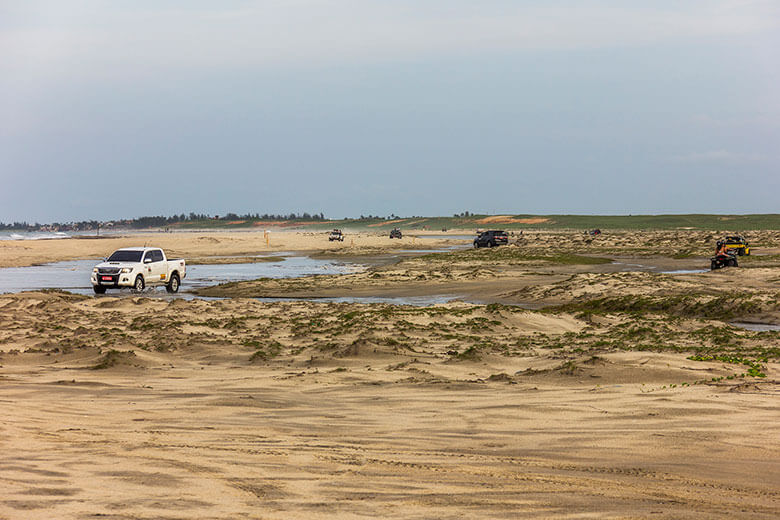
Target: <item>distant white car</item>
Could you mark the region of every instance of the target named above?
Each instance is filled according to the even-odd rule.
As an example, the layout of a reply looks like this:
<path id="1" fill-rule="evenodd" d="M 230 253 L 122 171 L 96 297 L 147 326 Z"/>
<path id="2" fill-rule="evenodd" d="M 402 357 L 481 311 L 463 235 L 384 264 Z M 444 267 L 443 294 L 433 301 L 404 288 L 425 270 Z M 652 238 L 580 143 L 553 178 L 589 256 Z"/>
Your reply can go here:
<path id="1" fill-rule="evenodd" d="M 146 287 L 165 285 L 168 292 L 173 293 L 178 292 L 181 282 L 186 276 L 186 267 L 184 259 L 167 259 L 162 249 L 154 248 L 140 247 L 136 248 L 125 248 L 117 250 L 104 262 L 99 264 L 93 268 L 91 279 L 94 292 L 102 295 L 109 288 L 131 287 L 135 292 L 141 292 Z"/>

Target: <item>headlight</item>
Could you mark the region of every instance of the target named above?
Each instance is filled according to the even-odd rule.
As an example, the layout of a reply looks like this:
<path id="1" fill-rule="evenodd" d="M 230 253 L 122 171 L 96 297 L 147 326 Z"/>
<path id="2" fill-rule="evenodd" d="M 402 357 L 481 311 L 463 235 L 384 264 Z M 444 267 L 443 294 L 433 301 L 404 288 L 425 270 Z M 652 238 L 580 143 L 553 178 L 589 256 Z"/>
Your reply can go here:
<path id="1" fill-rule="evenodd" d="M 92 271 L 94 275 L 95 274 L 98 273 L 98 268 L 96 267 L 92 269 L 94 270 Z"/>
<path id="2" fill-rule="evenodd" d="M 127 267 L 123 268 L 122 268 L 120 272 L 123 273 L 131 273 L 133 270 L 133 268 Z"/>

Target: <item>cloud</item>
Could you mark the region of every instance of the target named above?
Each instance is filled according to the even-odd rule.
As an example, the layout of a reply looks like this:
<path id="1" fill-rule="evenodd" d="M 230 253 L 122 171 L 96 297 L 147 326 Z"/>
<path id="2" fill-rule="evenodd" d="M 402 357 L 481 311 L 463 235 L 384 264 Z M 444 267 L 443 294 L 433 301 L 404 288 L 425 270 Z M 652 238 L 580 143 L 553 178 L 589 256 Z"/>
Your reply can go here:
<path id="1" fill-rule="evenodd" d="M 171 8 L 169 2 L 136 2 L 124 3 L 88 1 L 62 3 L 31 1 L 4 13 L 10 20 L 0 27 L 0 71 L 18 70 L 30 72 L 72 74 L 80 70 L 109 75 L 168 69 L 207 68 L 215 69 L 305 64 L 372 62 L 446 55 L 619 47 L 693 41 L 704 38 L 753 34 L 779 28 L 778 8 L 769 2 L 710 1 L 636 3 L 642 7 L 620 7 L 602 0 L 525 3 L 497 0 L 474 2 L 459 0 L 438 1 L 318 0 L 195 2 L 184 8 Z"/>

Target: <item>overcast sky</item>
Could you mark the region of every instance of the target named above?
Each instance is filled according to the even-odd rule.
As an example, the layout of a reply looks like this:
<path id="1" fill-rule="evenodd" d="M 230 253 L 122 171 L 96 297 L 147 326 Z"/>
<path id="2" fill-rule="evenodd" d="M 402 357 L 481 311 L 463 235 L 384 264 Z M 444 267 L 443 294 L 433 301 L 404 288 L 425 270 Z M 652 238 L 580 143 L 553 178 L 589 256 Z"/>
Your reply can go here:
<path id="1" fill-rule="evenodd" d="M 445 215 L 463 211 L 498 213 L 779 213 L 780 199 L 780 2 L 740 0 L 610 0 L 219 0 L 0 0 L 0 221 L 24 220 L 44 222 L 197 212 L 321 212 L 335 218 L 364 214 Z"/>

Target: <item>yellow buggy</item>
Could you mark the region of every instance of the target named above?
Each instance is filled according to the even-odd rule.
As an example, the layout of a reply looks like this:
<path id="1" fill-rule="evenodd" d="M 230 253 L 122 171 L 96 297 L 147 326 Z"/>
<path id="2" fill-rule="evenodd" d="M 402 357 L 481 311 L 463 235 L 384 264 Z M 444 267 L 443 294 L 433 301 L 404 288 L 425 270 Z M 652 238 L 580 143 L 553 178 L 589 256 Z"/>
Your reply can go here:
<path id="1" fill-rule="evenodd" d="M 724 237 L 723 242 L 725 242 L 726 248 L 733 251 L 740 256 L 746 255 L 750 255 L 750 250 L 748 242 L 746 241 L 744 237 L 737 235 L 733 236 L 728 236 Z"/>

